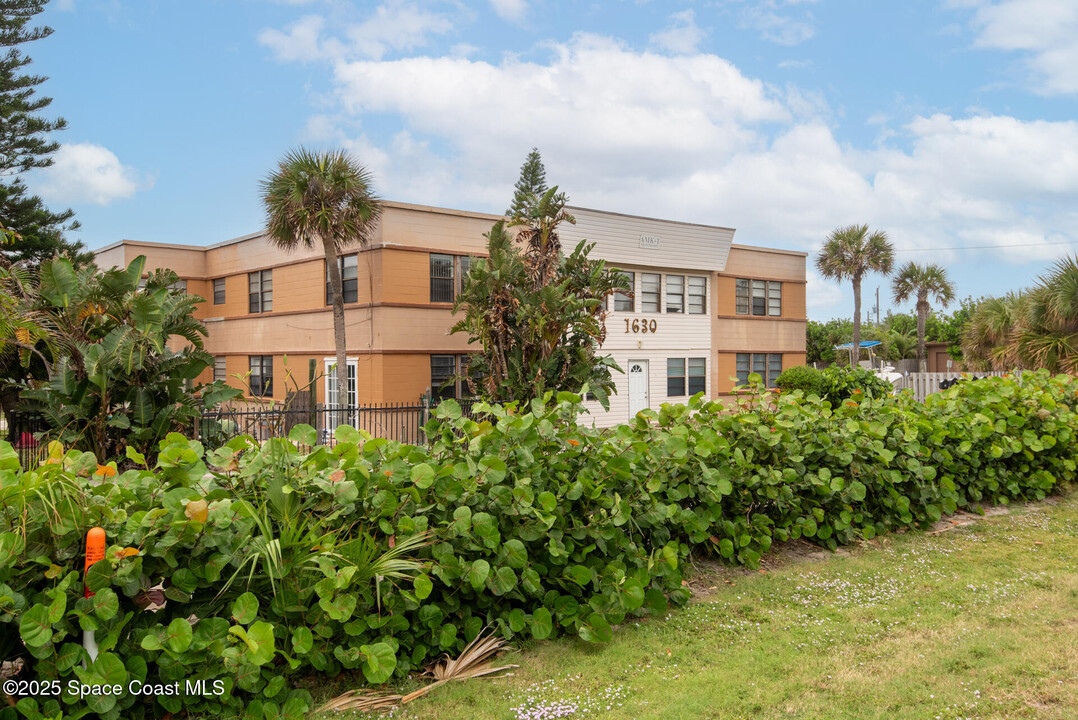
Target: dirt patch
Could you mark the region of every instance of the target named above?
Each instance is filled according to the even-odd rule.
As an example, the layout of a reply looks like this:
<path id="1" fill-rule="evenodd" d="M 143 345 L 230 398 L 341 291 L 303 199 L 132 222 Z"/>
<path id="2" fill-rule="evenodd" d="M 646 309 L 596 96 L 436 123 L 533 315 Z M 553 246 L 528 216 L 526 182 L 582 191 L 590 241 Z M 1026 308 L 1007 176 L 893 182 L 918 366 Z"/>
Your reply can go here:
<path id="1" fill-rule="evenodd" d="M 937 535 L 975 523 L 986 517 L 1011 514 L 1011 506 L 993 506 L 984 509 L 984 514 L 976 514 L 963 511 L 959 511 L 936 522 L 925 534 L 930 535 Z M 1027 508 L 1030 506 L 1022 506 Z"/>

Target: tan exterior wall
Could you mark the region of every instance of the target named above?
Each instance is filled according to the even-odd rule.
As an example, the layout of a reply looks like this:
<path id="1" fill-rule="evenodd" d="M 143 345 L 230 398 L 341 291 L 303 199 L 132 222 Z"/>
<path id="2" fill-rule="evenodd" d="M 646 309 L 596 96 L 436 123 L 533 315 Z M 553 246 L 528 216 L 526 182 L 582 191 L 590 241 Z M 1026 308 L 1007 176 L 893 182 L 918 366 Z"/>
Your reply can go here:
<path id="1" fill-rule="evenodd" d="M 380 301 L 384 302 L 426 304 L 430 304 L 430 252 L 415 252 L 392 249 L 387 249 L 380 253 L 382 277 Z"/>
<path id="2" fill-rule="evenodd" d="M 716 357 L 713 387 L 717 395 L 728 394 L 736 383 L 729 378 L 736 377 L 736 354 L 741 353 L 777 353 L 783 356 L 782 369 L 805 364 L 807 319 L 806 308 L 805 253 L 733 245 L 724 271 L 716 274 L 714 283 L 716 311 L 712 319 L 712 344 Z M 782 282 L 781 316 L 738 315 L 736 311 L 736 282 L 740 278 Z"/>

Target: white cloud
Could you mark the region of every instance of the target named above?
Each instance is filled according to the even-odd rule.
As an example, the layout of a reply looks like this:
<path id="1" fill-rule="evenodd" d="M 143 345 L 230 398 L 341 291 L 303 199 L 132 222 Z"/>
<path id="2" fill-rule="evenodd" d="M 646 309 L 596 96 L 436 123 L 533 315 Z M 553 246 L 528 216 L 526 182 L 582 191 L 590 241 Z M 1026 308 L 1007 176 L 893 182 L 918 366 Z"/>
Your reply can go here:
<path id="1" fill-rule="evenodd" d="M 932 251 L 902 256 L 947 263 L 970 259 L 1026 266 L 1074 249 L 1069 245 L 1039 245 L 1078 238 L 1078 122 L 1025 121 L 973 109 L 963 118 L 946 115 L 873 117 L 870 122 L 899 139 L 861 149 L 838 141 L 830 124 L 830 112 L 821 98 L 792 84 L 782 89 L 748 77 L 724 59 L 704 52 L 670 55 L 634 49 L 612 38 L 580 34 L 563 43 L 548 44 L 549 56 L 524 62 L 515 56 L 489 62 L 464 56 L 410 57 L 389 61 L 359 60 L 334 62 L 335 107 L 324 108 L 308 123 L 309 134 L 344 144 L 373 169 L 382 196 L 400 200 L 496 212 L 503 210 L 521 161 L 531 146 L 540 147 L 550 179 L 566 189 L 574 205 L 735 227 L 737 242 L 816 250 L 833 228 L 857 222 L 886 230 L 898 248 Z M 398 119 L 388 136 L 356 131 L 357 121 L 373 113 Z M 833 306 L 841 288 L 824 284 L 810 278 L 813 307 Z M 938 249 L 957 246 L 992 246 L 968 255 Z"/>
<path id="2" fill-rule="evenodd" d="M 492 8 L 498 16 L 505 20 L 512 22 L 520 22 L 527 11 L 527 4 L 526 0 L 489 0 Z"/>
<path id="3" fill-rule="evenodd" d="M 265 29 L 258 36 L 259 42 L 273 50 L 277 59 L 284 62 L 295 61 L 312 61 L 326 59 L 343 54 L 343 46 L 337 41 L 323 41 L 321 35 L 325 22 L 321 16 L 305 16 L 290 26 L 287 32 L 271 29 Z"/>
<path id="4" fill-rule="evenodd" d="M 690 9 L 670 15 L 670 22 L 666 28 L 649 36 L 649 44 L 676 54 L 690 54 L 695 52 L 707 33 L 695 24 L 694 11 Z"/>
<path id="5" fill-rule="evenodd" d="M 1025 53 L 1026 63 L 1037 92 L 1048 95 L 1069 94 L 1078 93 L 1078 20 L 1078 3 L 1073 0 L 1003 0 L 999 2 L 988 2 L 984 0 L 967 0 L 957 3 L 952 0 L 952 5 L 975 8 L 972 23 L 978 34 L 974 44 L 978 47 Z"/>
<path id="6" fill-rule="evenodd" d="M 809 10 L 795 11 L 790 6 L 809 4 L 817 0 L 748 0 L 739 12 L 739 23 L 741 27 L 759 31 L 762 38 L 781 45 L 792 46 L 806 41 L 815 35 L 815 19 Z M 742 2 L 742 0 L 732 0 L 732 2 Z"/>
<path id="7" fill-rule="evenodd" d="M 104 147 L 90 143 L 77 143 L 62 146 L 53 157 L 54 165 L 41 171 L 38 189 L 47 200 L 62 203 L 87 203 L 99 205 L 107 205 L 114 201 L 131 197 L 139 190 L 152 187 L 152 180 L 145 178 L 135 169 L 121 164 L 116 155 Z"/>
<path id="8" fill-rule="evenodd" d="M 678 174 L 686 164 L 760 142 L 752 126 L 758 123 L 788 120 L 789 112 L 761 82 L 748 79 L 726 61 L 710 55 L 668 57 L 650 53 L 636 53 L 610 38 L 581 34 L 564 44 L 553 45 L 549 64 L 504 59 L 500 65 L 454 57 L 415 57 L 389 62 L 364 61 L 338 64 L 335 69 L 341 103 L 353 116 L 371 112 L 401 114 L 412 131 L 445 137 L 469 158 L 500 164 L 504 152 L 514 155 L 535 145 L 561 148 L 579 162 L 635 177 Z"/>
<path id="9" fill-rule="evenodd" d="M 808 310 L 816 310 L 827 309 L 842 302 L 844 298 L 844 289 L 835 283 L 824 279 L 811 267 L 812 258 L 808 258 L 808 264 L 806 268 L 807 283 L 806 290 L 806 302 Z"/>
<path id="10" fill-rule="evenodd" d="M 426 45 L 431 36 L 448 33 L 454 28 L 448 15 L 432 12 L 406 0 L 390 0 L 376 8 L 369 18 L 359 23 L 348 24 L 343 29 L 344 38 L 324 37 L 326 23 L 324 17 L 313 15 L 304 17 L 283 31 L 270 28 L 264 30 L 258 35 L 259 42 L 271 49 L 279 61 L 309 61 L 346 59 L 356 57 L 380 59 L 390 52 L 410 51 Z"/>

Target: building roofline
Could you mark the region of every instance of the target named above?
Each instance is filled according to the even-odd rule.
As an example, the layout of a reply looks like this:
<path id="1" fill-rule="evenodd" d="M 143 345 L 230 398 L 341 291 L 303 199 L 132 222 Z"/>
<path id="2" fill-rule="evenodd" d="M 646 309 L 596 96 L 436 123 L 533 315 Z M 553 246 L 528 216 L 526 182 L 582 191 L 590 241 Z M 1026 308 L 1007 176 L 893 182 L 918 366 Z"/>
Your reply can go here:
<path id="1" fill-rule="evenodd" d="M 196 245 L 173 243 L 165 243 L 126 239 L 111 243 L 93 252 L 100 253 L 125 245 L 205 251 L 217 249 L 261 237 L 267 233 L 263 230 L 208 245 Z M 496 221 L 506 219 L 506 216 L 434 206 L 393 201 L 383 201 L 384 206 L 391 208 Z M 602 215 L 624 217 L 680 225 L 735 232 L 734 228 L 724 226 L 665 219 L 648 216 L 616 212 L 578 206 L 567 206 L 567 210 L 592 212 Z M 806 252 L 743 244 L 734 242 L 732 248 L 744 249 L 796 256 L 807 257 Z"/>
<path id="2" fill-rule="evenodd" d="M 126 239 L 123 239 L 109 244 L 92 252 L 96 254 L 120 247 L 125 246 L 138 246 L 162 248 L 192 250 L 204 251 L 209 248 L 203 246 L 174 243 L 167 243 Z"/>
<path id="3" fill-rule="evenodd" d="M 738 243 L 733 243 L 731 248 L 751 250 L 771 253 L 776 254 L 781 254 L 802 257 L 807 257 L 809 253 L 802 251 L 787 250 L 785 249 L 768 247 L 742 244 Z"/>
<path id="4" fill-rule="evenodd" d="M 722 230 L 736 232 L 736 229 L 724 226 L 706 224 L 659 218 L 648 216 L 617 212 L 579 206 L 565 206 L 568 211 L 584 211 L 593 212 L 604 215 L 609 215 L 659 222 Z"/>

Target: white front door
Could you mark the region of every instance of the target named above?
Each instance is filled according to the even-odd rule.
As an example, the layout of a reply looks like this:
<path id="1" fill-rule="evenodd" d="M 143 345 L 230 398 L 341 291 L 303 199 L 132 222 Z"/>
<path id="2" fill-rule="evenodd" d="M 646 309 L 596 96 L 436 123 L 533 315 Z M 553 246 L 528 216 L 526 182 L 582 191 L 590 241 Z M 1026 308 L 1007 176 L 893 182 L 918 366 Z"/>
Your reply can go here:
<path id="1" fill-rule="evenodd" d="M 630 419 L 634 418 L 639 411 L 649 407 L 649 397 L 648 360 L 629 360 L 629 415 Z"/>

